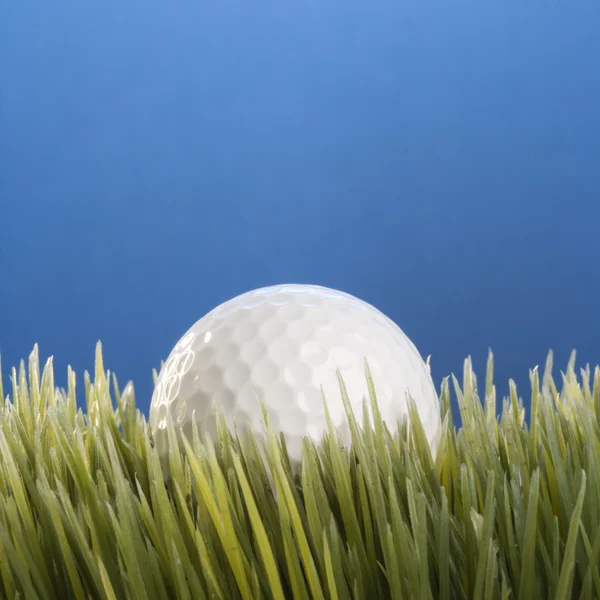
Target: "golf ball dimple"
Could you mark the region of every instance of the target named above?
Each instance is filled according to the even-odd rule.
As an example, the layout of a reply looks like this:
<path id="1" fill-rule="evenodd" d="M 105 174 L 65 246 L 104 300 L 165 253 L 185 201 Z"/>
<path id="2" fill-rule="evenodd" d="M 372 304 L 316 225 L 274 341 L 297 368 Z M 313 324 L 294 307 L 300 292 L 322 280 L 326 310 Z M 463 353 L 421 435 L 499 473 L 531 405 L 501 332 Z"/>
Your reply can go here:
<path id="1" fill-rule="evenodd" d="M 406 392 L 413 396 L 432 451 L 436 450 L 441 431 L 439 401 L 427 367 L 413 344 L 397 325 L 374 307 L 348 294 L 319 286 L 287 284 L 250 291 L 222 304 L 195 323 L 174 347 L 159 375 L 150 408 L 150 427 L 160 453 L 167 451 L 167 425 L 170 420 L 187 435 L 195 418 L 199 430 L 215 436 L 214 406 L 225 417 L 229 427 L 249 425 L 257 435 L 261 435 L 263 418 L 259 401 L 265 406 L 274 430 L 283 432 L 292 462 L 300 460 L 303 436 L 319 442 L 327 427 L 321 391 L 322 386 L 333 423 L 345 445 L 350 443 L 350 435 L 336 371 L 340 369 L 357 422 L 362 425 L 364 398 L 369 396 L 363 360 L 369 364 L 381 413 L 389 428 L 394 431 L 399 419 L 408 414 Z"/>

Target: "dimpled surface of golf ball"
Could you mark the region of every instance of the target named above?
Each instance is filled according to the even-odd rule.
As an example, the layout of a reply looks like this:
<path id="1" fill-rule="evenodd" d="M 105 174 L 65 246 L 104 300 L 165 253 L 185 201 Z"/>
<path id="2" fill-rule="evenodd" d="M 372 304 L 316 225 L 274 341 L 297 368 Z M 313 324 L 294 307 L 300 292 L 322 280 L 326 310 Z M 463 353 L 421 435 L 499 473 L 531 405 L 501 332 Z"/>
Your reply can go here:
<path id="1" fill-rule="evenodd" d="M 357 421 L 362 424 L 363 399 L 369 395 L 364 365 L 365 358 L 372 373 L 379 409 L 390 430 L 395 431 L 398 419 L 408 414 L 406 392 L 413 396 L 432 451 L 436 449 L 441 427 L 439 403 L 428 369 L 414 345 L 396 324 L 374 307 L 348 294 L 319 286 L 287 284 L 250 291 L 220 305 L 194 324 L 174 347 L 159 375 L 151 403 L 150 424 L 159 452 L 167 450 L 167 426 L 169 419 L 191 441 L 193 418 L 199 429 L 216 439 L 215 406 L 230 428 L 236 427 L 241 434 L 249 426 L 258 437 L 264 432 L 264 422 L 259 400 L 266 407 L 273 430 L 284 433 L 290 458 L 299 461 L 304 435 L 318 443 L 327 427 L 321 385 L 332 420 L 344 444 L 350 443 L 350 434 L 336 371 L 340 369 Z"/>

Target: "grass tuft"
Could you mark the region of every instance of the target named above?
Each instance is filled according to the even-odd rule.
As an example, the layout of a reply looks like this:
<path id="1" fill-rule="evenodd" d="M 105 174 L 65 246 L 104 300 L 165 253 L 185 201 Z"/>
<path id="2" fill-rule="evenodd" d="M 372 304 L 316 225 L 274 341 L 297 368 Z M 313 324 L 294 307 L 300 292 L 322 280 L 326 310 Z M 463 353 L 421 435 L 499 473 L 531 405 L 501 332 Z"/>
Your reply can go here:
<path id="1" fill-rule="evenodd" d="M 170 455 L 159 457 L 144 415 L 137 409 L 133 384 L 120 388 L 117 379 L 104 369 L 101 345 L 97 345 L 94 375 L 84 374 L 84 399 L 76 400 L 75 375 L 69 368 L 66 390 L 55 388 L 51 358 L 41 372 L 37 346 L 26 363 L 11 371 L 10 389 L 0 390 L 0 594 L 1 598 L 146 599 L 183 598 L 264 599 L 489 598 L 599 598 L 600 590 L 600 368 L 575 370 L 575 353 L 555 383 L 550 353 L 541 380 L 537 367 L 530 372 L 531 396 L 529 420 L 513 381 L 498 413 L 491 351 L 481 397 L 470 359 L 465 361 L 462 379 L 444 379 L 441 388 L 442 437 L 435 452 L 430 450 L 413 401 L 409 398 L 410 428 L 406 420 L 397 429 L 382 421 L 368 364 L 364 366 L 370 395 L 364 400 L 362 428 L 352 412 L 342 377 L 339 388 L 346 410 L 353 446 L 344 449 L 328 416 L 328 431 L 320 445 L 304 440 L 301 468 L 292 468 L 283 439 L 267 424 L 267 438 L 257 439 L 247 432 L 229 432 L 219 416 L 217 445 L 211 444 L 197 428 L 179 445 L 177 431 L 169 427 Z M 462 425 L 457 429 L 451 411 L 451 388 L 457 400 Z"/>

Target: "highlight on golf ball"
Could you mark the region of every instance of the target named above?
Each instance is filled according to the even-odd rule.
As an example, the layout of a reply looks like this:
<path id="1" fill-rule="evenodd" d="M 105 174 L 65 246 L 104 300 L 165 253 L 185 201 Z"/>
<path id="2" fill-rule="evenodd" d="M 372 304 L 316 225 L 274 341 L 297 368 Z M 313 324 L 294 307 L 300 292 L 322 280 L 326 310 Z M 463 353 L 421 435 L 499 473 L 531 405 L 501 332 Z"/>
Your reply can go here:
<path id="1" fill-rule="evenodd" d="M 336 371 L 340 369 L 357 422 L 362 425 L 363 399 L 369 395 L 364 363 L 366 358 L 372 375 L 378 404 L 384 421 L 393 432 L 400 418 L 408 415 L 407 391 L 413 397 L 431 449 L 435 453 L 441 432 L 441 419 L 438 398 L 428 369 L 414 345 L 397 325 L 373 306 L 348 294 L 321 286 L 289 284 L 263 288 L 245 293 L 218 306 L 194 324 L 177 343 L 160 372 L 151 403 L 149 421 L 155 443 L 161 454 L 167 451 L 167 425 L 169 420 L 191 441 L 192 419 L 196 420 L 199 432 L 207 432 L 212 439 L 216 439 L 215 407 L 233 431 L 234 424 L 242 438 L 247 425 L 257 437 L 265 430 L 260 401 L 265 407 L 274 430 L 284 434 L 290 460 L 300 461 L 303 437 L 319 443 L 327 427 L 321 387 L 334 425 L 344 444 L 350 444 L 350 433 Z"/>

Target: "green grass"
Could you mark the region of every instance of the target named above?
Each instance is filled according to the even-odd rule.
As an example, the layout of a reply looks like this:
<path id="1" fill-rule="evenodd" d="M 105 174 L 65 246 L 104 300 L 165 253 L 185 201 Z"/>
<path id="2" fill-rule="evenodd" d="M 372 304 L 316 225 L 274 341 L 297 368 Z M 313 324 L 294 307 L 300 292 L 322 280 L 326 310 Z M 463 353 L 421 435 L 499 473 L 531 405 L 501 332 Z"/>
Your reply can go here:
<path id="1" fill-rule="evenodd" d="M 436 456 L 432 457 L 413 405 L 410 433 L 405 421 L 393 437 L 381 419 L 373 392 L 363 409 L 374 416 L 362 430 L 348 413 L 353 439 L 351 451 L 340 447 L 332 430 L 319 447 L 305 441 L 301 470 L 291 469 L 283 441 L 270 431 L 264 461 L 258 442 L 244 446 L 221 425 L 218 447 L 203 440 L 197 430 L 180 453 L 175 442 L 166 463 L 155 452 L 144 416 L 136 408 L 132 384 L 120 391 L 117 380 L 105 371 L 99 344 L 93 380 L 85 374 L 85 411 L 77 405 L 74 373 L 69 370 L 67 391 L 55 389 L 51 360 L 40 373 L 37 347 L 27 365 L 12 371 L 12 390 L 0 390 L 4 402 L 0 409 L 0 593 L 4 598 L 215 599 L 401 598 L 422 599 L 479 598 L 600 598 L 600 369 L 576 371 L 574 354 L 558 387 L 551 375 L 551 354 L 541 379 L 536 368 L 531 373 L 531 409 L 527 421 L 514 384 L 497 412 L 491 355 L 484 389 L 479 392 L 469 359 L 465 362 L 462 385 L 454 378 L 444 380 L 441 391 L 443 433 Z M 450 412 L 451 389 L 457 398 L 462 424 L 458 430 Z"/>

